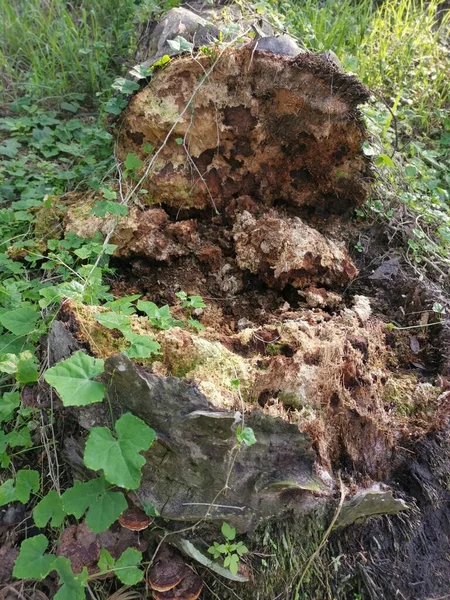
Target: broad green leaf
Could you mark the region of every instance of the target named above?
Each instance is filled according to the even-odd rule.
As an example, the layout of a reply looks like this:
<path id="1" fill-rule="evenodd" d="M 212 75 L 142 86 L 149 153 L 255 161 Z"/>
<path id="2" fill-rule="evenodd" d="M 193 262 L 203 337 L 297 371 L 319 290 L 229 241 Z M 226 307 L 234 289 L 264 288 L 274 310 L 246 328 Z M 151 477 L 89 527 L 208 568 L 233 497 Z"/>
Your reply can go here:
<path id="1" fill-rule="evenodd" d="M 239 425 L 236 432 L 236 436 L 239 442 L 245 443 L 248 447 L 253 445 L 257 442 L 254 432 L 252 428 L 246 426 L 242 431 L 242 427 Z"/>
<path id="2" fill-rule="evenodd" d="M 127 505 L 126 499 L 122 493 L 109 491 L 104 478 L 102 477 L 84 483 L 76 481 L 73 487 L 66 490 L 62 496 L 62 503 L 65 513 L 74 515 L 78 520 L 87 510 L 86 523 L 93 532 L 98 533 L 106 530 L 111 524 L 115 522 L 126 509 Z"/>
<path id="3" fill-rule="evenodd" d="M 20 358 L 17 365 L 16 380 L 20 383 L 25 383 L 23 384 L 32 383 L 38 381 L 39 377 L 38 364 L 36 357 L 32 356 L 26 358 Z"/>
<path id="4" fill-rule="evenodd" d="M 14 479 L 7 479 L 0 487 L 0 506 L 8 504 L 16 500 L 16 492 L 14 484 Z"/>
<path id="5" fill-rule="evenodd" d="M 137 304 L 137 308 L 138 310 L 143 312 L 151 319 L 152 319 L 158 316 L 159 312 L 158 306 L 154 303 L 149 301 L 138 300 Z"/>
<path id="6" fill-rule="evenodd" d="M 127 170 L 131 171 L 139 169 L 142 165 L 143 164 L 141 160 L 135 155 L 131 153 L 128 153 L 125 162 L 125 166 Z"/>
<path id="7" fill-rule="evenodd" d="M 136 311 L 136 307 L 132 303 L 136 300 L 140 298 L 140 294 L 134 294 L 136 295 L 125 296 L 109 302 L 105 303 L 104 307 L 110 308 L 111 310 L 128 315 L 134 314 Z"/>
<path id="8" fill-rule="evenodd" d="M 407 165 L 405 168 L 405 174 L 409 177 L 414 177 L 416 176 L 418 172 L 417 168 L 413 165 Z"/>
<path id="9" fill-rule="evenodd" d="M 171 61 L 171 57 L 168 55 L 163 55 L 159 60 L 154 63 L 153 63 L 152 67 L 153 69 L 156 67 L 161 67 L 165 65 Z"/>
<path id="10" fill-rule="evenodd" d="M 128 212 L 127 206 L 118 202 L 107 200 L 96 201 L 91 211 L 91 214 L 102 217 L 106 217 L 106 214 L 111 214 L 117 216 L 126 216 Z"/>
<path id="11" fill-rule="evenodd" d="M 35 309 L 25 306 L 5 313 L 0 316 L 0 323 L 8 330 L 17 335 L 25 335 L 30 333 L 35 329 L 35 325 L 40 316 L 40 315 Z"/>
<path id="12" fill-rule="evenodd" d="M 204 325 L 202 324 L 198 321 L 194 319 L 188 319 L 188 321 L 187 321 L 190 326 L 198 330 L 199 331 L 201 331 L 205 329 Z"/>
<path id="13" fill-rule="evenodd" d="M 8 353 L 0 357 L 0 371 L 9 374 L 15 374 L 17 371 L 19 360 L 19 356 L 15 354 Z"/>
<path id="14" fill-rule="evenodd" d="M 74 574 L 72 570 L 70 560 L 67 558 L 59 555 L 54 561 L 53 567 L 58 573 L 62 586 L 58 591 L 54 597 L 54 600 L 86 600 L 86 595 L 85 590 L 88 580 L 88 572 L 86 567 L 83 567 L 82 573 Z"/>
<path id="15" fill-rule="evenodd" d="M 378 167 L 383 165 L 391 168 L 395 166 L 392 160 L 388 155 L 384 154 L 381 154 L 376 158 L 375 163 Z"/>
<path id="16" fill-rule="evenodd" d="M 117 329 L 123 333 L 130 331 L 131 333 L 131 327 L 130 320 L 128 316 L 121 313 L 110 311 L 112 312 L 98 313 L 94 315 L 97 321 L 103 326 L 109 329 Z"/>
<path id="17" fill-rule="evenodd" d="M 83 406 L 97 402 L 101 402 L 105 394 L 105 386 L 101 383 L 90 380 L 98 376 L 104 372 L 104 360 L 94 358 L 78 350 L 74 355 L 51 368 L 46 371 L 44 378 L 47 382 L 55 388 L 65 406 Z"/>
<path id="18" fill-rule="evenodd" d="M 181 36 L 177 36 L 172 40 L 167 40 L 167 42 L 172 49 L 177 52 L 191 51 L 193 49 L 194 45 L 183 37 Z"/>
<path id="19" fill-rule="evenodd" d="M 117 198 L 117 193 L 113 190 L 107 186 L 103 186 L 100 190 L 106 200 L 116 200 Z"/>
<path id="20" fill-rule="evenodd" d="M 16 482 L 15 489 L 16 498 L 19 502 L 26 503 L 28 502 L 32 491 L 37 494 L 40 486 L 40 479 L 39 472 L 34 470 L 27 470 L 23 469 L 18 471 L 16 478 Z"/>
<path id="21" fill-rule="evenodd" d="M 141 79 L 149 77 L 152 73 L 153 69 L 148 67 L 148 66 L 141 64 L 137 64 L 139 65 L 136 65 L 129 71 L 130 75 L 131 75 L 137 79 Z"/>
<path id="22" fill-rule="evenodd" d="M 14 158 L 17 154 L 21 146 L 18 140 L 14 138 L 9 138 L 4 141 L 0 146 L 0 155 L 6 156 L 9 158 Z"/>
<path id="23" fill-rule="evenodd" d="M 115 563 L 114 568 L 115 574 L 123 584 L 132 586 L 135 585 L 143 579 L 144 575 L 144 571 L 136 567 L 141 563 L 142 557 L 142 553 L 133 548 L 127 548 Z"/>
<path id="24" fill-rule="evenodd" d="M 15 410 L 19 407 L 21 399 L 19 392 L 5 392 L 0 400 L 0 422 L 8 422 L 13 416 Z"/>
<path id="25" fill-rule="evenodd" d="M 25 426 L 17 430 L 11 431 L 6 437 L 8 443 L 11 448 L 20 447 L 32 447 L 32 442 L 30 432 L 28 428 Z"/>
<path id="26" fill-rule="evenodd" d="M 160 352 L 160 344 L 154 340 L 153 336 L 149 336 L 137 334 L 128 334 L 126 337 L 131 344 L 129 348 L 124 353 L 130 358 L 147 358 Z"/>
<path id="27" fill-rule="evenodd" d="M 41 534 L 23 541 L 20 548 L 20 552 L 16 560 L 13 572 L 13 576 L 18 579 L 34 579 L 41 580 L 45 578 L 53 568 L 55 556 L 51 554 L 46 555 L 45 551 L 49 543 L 47 538 Z"/>
<path id="28" fill-rule="evenodd" d="M 221 527 L 221 531 L 223 535 L 228 541 L 232 541 L 235 539 L 236 533 L 236 529 L 230 526 L 228 523 L 224 522 Z"/>
<path id="29" fill-rule="evenodd" d="M 62 506 L 61 498 L 55 490 L 52 490 L 45 496 L 42 499 L 35 507 L 33 511 L 33 517 L 37 527 L 42 528 L 46 526 L 49 521 L 52 527 L 58 527 L 63 523 L 65 515 L 66 514 Z"/>
<path id="30" fill-rule="evenodd" d="M 98 566 L 101 572 L 104 573 L 111 570 L 114 566 L 115 560 L 107 549 L 102 548 L 98 562 Z"/>
<path id="31" fill-rule="evenodd" d="M 4 333 L 0 338 L 0 356 L 7 353 L 18 354 L 25 350 L 32 350 L 33 348 L 30 343 L 28 345 L 26 336 L 17 336 L 11 333 Z"/>
<path id="32" fill-rule="evenodd" d="M 127 489 L 135 489 L 139 487 L 142 467 L 145 463 L 145 459 L 139 454 L 151 446 L 155 438 L 155 432 L 145 422 L 129 413 L 126 413 L 116 421 L 115 426 L 117 437 L 113 437 L 109 429 L 105 427 L 94 427 L 91 431 L 85 447 L 84 462 L 89 469 L 96 470 L 103 470 L 106 480 L 111 483 Z"/>
<path id="33" fill-rule="evenodd" d="M 130 80 L 120 77 L 115 80 L 111 86 L 113 88 L 124 94 L 131 94 L 139 89 L 139 84 Z"/>

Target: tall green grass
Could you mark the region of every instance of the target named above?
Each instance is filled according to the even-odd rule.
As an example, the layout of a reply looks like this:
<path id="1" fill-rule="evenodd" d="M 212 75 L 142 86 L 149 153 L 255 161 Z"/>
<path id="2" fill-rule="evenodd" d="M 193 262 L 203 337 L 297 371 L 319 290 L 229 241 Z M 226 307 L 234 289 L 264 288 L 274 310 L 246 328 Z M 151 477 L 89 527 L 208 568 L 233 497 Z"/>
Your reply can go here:
<path id="1" fill-rule="evenodd" d="M 450 12 L 437 16 L 445 0 L 386 0 L 382 2 L 371 0 L 269 0 L 269 5 L 283 15 L 288 29 L 298 36 L 308 48 L 316 51 L 333 50 L 347 67 L 355 71 L 366 84 L 386 95 L 412 102 L 419 113 L 447 106 L 450 98 L 450 49 L 448 43 Z"/>
<path id="2" fill-rule="evenodd" d="M 26 93 L 37 99 L 58 97 L 63 99 L 72 94 L 85 94 L 89 103 L 95 102 L 96 95 L 109 88 L 111 78 L 120 72 L 121 65 L 132 45 L 133 27 L 132 20 L 135 8 L 135 0 L 75 0 L 68 2 L 61 0 L 0 0 L 0 83 L 5 101 L 11 100 Z"/>

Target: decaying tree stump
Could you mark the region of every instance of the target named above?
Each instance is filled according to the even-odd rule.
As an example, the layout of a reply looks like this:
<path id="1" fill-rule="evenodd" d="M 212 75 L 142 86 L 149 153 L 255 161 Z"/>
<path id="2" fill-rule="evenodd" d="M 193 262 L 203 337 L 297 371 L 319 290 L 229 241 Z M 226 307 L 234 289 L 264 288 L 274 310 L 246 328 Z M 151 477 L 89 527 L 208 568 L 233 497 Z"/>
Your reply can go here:
<path id="1" fill-rule="evenodd" d="M 433 378 L 411 368 L 409 333 L 389 331 L 385 318 L 366 296 L 352 292 L 358 270 L 345 247 L 353 226 L 348 217 L 367 197 L 372 172 L 361 146 L 367 134 L 357 107 L 369 97 L 366 88 L 327 57 L 301 51 L 295 43 L 272 35 L 257 40 L 246 37 L 227 47 L 213 42 L 221 25 L 183 9 L 170 12 L 158 26 L 149 25 L 139 56 L 149 66 L 172 48 L 166 42 L 179 34 L 195 44 L 193 52 L 174 57 L 134 96 L 116 126 L 118 157 L 124 162 L 131 153 L 143 163 L 122 184 L 123 197 L 130 201 L 127 217 L 95 217 L 89 214 L 96 196 L 71 195 L 61 221 L 65 231 L 87 236 L 101 230 L 116 246 L 117 269 L 126 273 L 128 288 L 159 304 L 169 303 L 176 317 L 187 321 L 174 292 L 204 296 L 207 306 L 194 316 L 206 327 L 201 332 L 179 327 L 160 332 L 139 316 L 131 317 L 133 331 L 154 335 L 161 346 L 160 357 L 139 363 L 119 354 L 124 345 L 120 334 L 104 329 L 93 316 L 102 309 L 66 302 L 52 334 L 57 341 L 65 331 L 67 347 L 79 345 L 108 361 L 110 407 L 117 415 L 129 410 L 157 430 L 157 441 L 147 454 L 138 501 L 152 502 L 165 520 L 207 524 L 191 537 L 211 541 L 211 524 L 231 523 L 254 538 L 255 547 L 268 552 L 266 535 L 287 522 L 298 545 L 313 550 L 316 539 L 306 523 L 321 532 L 335 509 L 342 476 L 348 497 L 335 523 L 332 545 L 340 555 L 348 551 L 353 578 L 359 567 L 346 533 L 364 548 L 372 525 L 348 527 L 364 516 L 407 512 L 413 525 L 403 536 L 417 541 L 433 520 L 429 514 L 421 520 L 416 504 L 431 512 L 424 490 L 433 490 L 438 515 L 449 498 L 434 464 L 419 468 L 420 457 L 410 463 L 411 441 L 430 439 L 430 432 L 441 430 L 448 416 L 448 395 Z M 296 547 L 291 547 L 289 560 L 276 559 L 271 581 L 256 564 L 251 584 L 238 589 L 239 598 L 293 598 Z M 329 572 L 301 588 L 305 598 L 354 598 Z M 394 588 L 375 575 L 376 563 L 366 556 L 367 593 L 391 599 Z M 98 406 L 81 410 L 80 423 L 85 429 L 109 421 L 109 409 Z M 254 430 L 257 442 L 249 448 L 236 446 L 236 426 L 243 423 Z M 425 598 L 412 592 L 407 579 L 395 583 L 405 598 Z M 386 540 L 377 555 L 381 561 L 395 553 Z M 439 591 L 448 574 L 424 588 L 425 593 Z M 442 442 L 441 464 L 447 464 L 447 442 Z M 53 360 L 64 357 L 65 347 L 56 348 Z M 417 548 L 412 541 L 406 552 L 412 557 Z M 176 543 L 185 553 L 189 538 Z M 220 589 L 220 598 L 230 598 L 228 591 Z M 417 490 L 409 486 L 415 476 Z"/>

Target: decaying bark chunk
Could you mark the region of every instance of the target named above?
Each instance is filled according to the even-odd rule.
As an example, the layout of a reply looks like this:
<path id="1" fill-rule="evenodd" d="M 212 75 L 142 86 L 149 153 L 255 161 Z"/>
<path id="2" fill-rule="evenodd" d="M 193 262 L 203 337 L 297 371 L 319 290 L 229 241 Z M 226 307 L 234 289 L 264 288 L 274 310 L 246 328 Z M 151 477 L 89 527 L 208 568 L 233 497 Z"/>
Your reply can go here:
<path id="1" fill-rule="evenodd" d="M 160 203 L 179 208 L 222 208 L 238 195 L 247 194 L 263 205 L 270 206 L 279 199 L 295 207 L 311 206 L 323 211 L 341 213 L 361 203 L 368 193 L 369 165 L 360 148 L 366 134 L 356 108 L 369 94 L 354 76 L 343 73 L 334 63 L 321 56 L 307 53 L 292 57 L 258 50 L 248 46 L 206 56 L 176 58 L 163 70 L 156 73 L 149 84 L 131 100 L 118 129 L 118 154 L 123 160 L 131 151 L 145 162 L 139 174 L 145 176 L 142 185 L 148 192 L 141 197 L 149 204 Z M 151 157 L 143 151 L 150 144 L 159 153 Z"/>
<path id="2" fill-rule="evenodd" d="M 317 230 L 310 227 L 298 218 L 282 218 L 278 213 L 270 213 L 258 219 L 254 217 L 247 211 L 237 217 L 234 234 L 237 262 L 240 268 L 249 270 L 258 275 L 271 287 L 284 288 L 287 284 L 300 288 L 318 284 L 330 287 L 349 283 L 358 273 L 346 250 L 338 246 L 335 242 L 322 236 Z"/>

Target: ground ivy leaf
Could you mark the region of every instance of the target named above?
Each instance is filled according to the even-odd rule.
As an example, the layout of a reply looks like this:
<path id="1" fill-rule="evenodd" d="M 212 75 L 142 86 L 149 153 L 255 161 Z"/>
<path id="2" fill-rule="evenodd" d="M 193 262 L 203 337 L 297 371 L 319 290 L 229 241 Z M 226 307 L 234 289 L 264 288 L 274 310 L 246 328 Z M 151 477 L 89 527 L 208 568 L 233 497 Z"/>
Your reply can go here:
<path id="1" fill-rule="evenodd" d="M 54 561 L 53 567 L 58 573 L 62 586 L 54 597 L 55 600 L 86 600 L 85 589 L 87 585 L 88 577 L 88 572 L 86 567 L 83 567 L 82 573 L 74 574 L 72 570 L 70 561 L 67 557 L 59 556 Z"/>
<path id="2" fill-rule="evenodd" d="M 128 316 L 124 314 L 116 312 L 110 311 L 112 312 L 100 313 L 95 315 L 96 320 L 103 326 L 109 329 L 116 329 L 124 333 L 128 331 L 132 332 L 131 331 L 130 326 L 130 320 Z"/>
<path id="3" fill-rule="evenodd" d="M 101 402 L 105 394 L 105 386 L 101 383 L 90 380 L 104 372 L 104 360 L 94 358 L 80 351 L 78 351 L 69 358 L 59 363 L 45 372 L 44 379 L 55 388 L 65 406 L 83 406 L 97 402 Z"/>
<path id="4" fill-rule="evenodd" d="M 116 421 L 115 426 L 117 438 L 113 437 L 109 429 L 105 427 L 94 427 L 91 431 L 85 447 L 84 462 L 89 469 L 96 470 L 103 470 L 106 480 L 115 485 L 128 489 L 135 489 L 139 487 L 142 467 L 145 463 L 145 459 L 139 454 L 151 446 L 155 438 L 155 432 L 143 421 L 130 413 L 126 413 Z"/>
<path id="5" fill-rule="evenodd" d="M 136 334 L 128 334 L 126 337 L 131 345 L 124 353 L 130 358 L 148 358 L 154 354 L 158 353 L 160 349 L 160 344 L 151 336 Z"/>
<path id="6" fill-rule="evenodd" d="M 18 471 L 16 478 L 16 485 L 15 489 L 16 499 L 21 502 L 24 503 L 28 502 L 32 491 L 36 493 L 38 492 L 40 485 L 40 479 L 39 472 L 34 470 L 27 470 L 23 469 Z"/>
<path id="7" fill-rule="evenodd" d="M 32 308 L 25 306 L 5 313 L 0 316 L 0 323 L 8 330 L 17 335 L 24 335 L 28 334 L 34 330 L 36 322 L 40 316 L 39 312 Z"/>
<path id="8" fill-rule="evenodd" d="M 127 508 L 127 503 L 124 495 L 120 492 L 112 492 L 107 489 L 107 485 L 104 478 L 102 477 L 84 483 L 76 481 L 73 487 L 65 491 L 62 497 L 63 508 L 67 514 L 73 514 L 78 520 L 87 510 L 86 523 L 91 530 L 95 533 L 99 533 L 107 530 L 110 525 L 115 522 L 118 518 Z"/>
<path id="9" fill-rule="evenodd" d="M 144 572 L 135 565 L 140 565 L 142 558 L 142 553 L 133 548 L 127 548 L 116 562 L 115 561 L 114 570 L 115 574 L 123 584 L 133 586 L 142 580 L 144 576 Z"/>
<path id="10" fill-rule="evenodd" d="M 42 499 L 35 507 L 33 511 L 33 517 L 37 527 L 42 528 L 46 526 L 49 520 L 52 527 L 59 527 L 62 523 L 66 514 L 62 506 L 61 498 L 55 490 L 52 490 L 45 496 Z"/>
<path id="11" fill-rule="evenodd" d="M 20 447 L 28 447 L 32 446 L 31 436 L 30 432 L 26 426 L 25 426 L 20 429 L 11 431 L 6 437 L 8 444 L 11 448 Z"/>
<path id="12" fill-rule="evenodd" d="M 8 504 L 16 500 L 16 492 L 13 479 L 7 479 L 0 487 L 0 506 Z"/>
<path id="13" fill-rule="evenodd" d="M 143 164 L 141 160 L 135 155 L 131 153 L 128 153 L 125 162 L 125 166 L 127 170 L 134 170 L 139 169 L 142 165 Z"/>
<path id="14" fill-rule="evenodd" d="M 20 404 L 20 396 L 19 392 L 5 392 L 0 400 L 0 423 L 9 421 L 12 417 L 16 408 L 18 408 Z"/>
<path id="15" fill-rule="evenodd" d="M 103 548 L 100 553 L 100 556 L 98 562 L 98 566 L 101 572 L 104 573 L 109 571 L 113 569 L 115 564 L 115 560 L 107 549 Z"/>
<path id="16" fill-rule="evenodd" d="M 39 375 L 37 359 L 33 356 L 27 358 L 21 358 L 18 362 L 17 367 L 16 380 L 20 383 L 31 383 L 35 382 L 39 379 Z"/>
<path id="17" fill-rule="evenodd" d="M 51 554 L 44 554 L 49 542 L 45 536 L 41 534 L 23 541 L 20 548 L 20 552 L 16 560 L 13 571 L 13 576 L 18 579 L 35 579 L 40 580 L 44 579 L 53 568 L 55 560 L 55 556 Z"/>

